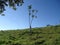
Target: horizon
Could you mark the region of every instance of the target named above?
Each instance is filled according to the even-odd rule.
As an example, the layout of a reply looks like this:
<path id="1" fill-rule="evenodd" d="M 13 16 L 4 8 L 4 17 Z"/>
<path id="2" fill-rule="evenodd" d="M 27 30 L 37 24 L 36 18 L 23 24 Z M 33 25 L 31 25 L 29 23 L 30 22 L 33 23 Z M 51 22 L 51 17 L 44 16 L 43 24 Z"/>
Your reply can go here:
<path id="1" fill-rule="evenodd" d="M 39 12 L 35 15 L 37 15 L 37 19 L 34 19 L 32 24 L 32 28 L 39 27 L 43 27 L 49 24 L 51 25 L 55 25 L 60 24 L 60 1 L 58 0 L 24 0 L 24 4 L 23 5 L 19 7 L 17 5 L 17 9 L 15 12 L 12 8 L 6 7 L 6 11 L 4 12 L 5 16 L 0 16 L 0 30 L 4 30 L 17 29 L 24 29 L 29 28 L 28 15 L 28 7 L 27 6 L 31 4 L 33 9 L 39 10 L 37 11 Z"/>

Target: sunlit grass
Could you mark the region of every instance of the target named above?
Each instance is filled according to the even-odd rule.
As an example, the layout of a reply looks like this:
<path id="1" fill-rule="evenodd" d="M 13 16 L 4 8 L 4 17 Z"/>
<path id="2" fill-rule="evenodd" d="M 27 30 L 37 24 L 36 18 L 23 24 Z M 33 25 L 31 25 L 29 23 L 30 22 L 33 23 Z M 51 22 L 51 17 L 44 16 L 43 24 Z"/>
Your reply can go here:
<path id="1" fill-rule="evenodd" d="M 10 30 L 4 31 L 0 31 L 0 45 L 60 45 L 60 25 L 55 25 L 57 26 L 50 26 L 39 28 L 33 28 L 32 30 L 32 34 L 30 35 L 29 29 L 21 30 Z"/>

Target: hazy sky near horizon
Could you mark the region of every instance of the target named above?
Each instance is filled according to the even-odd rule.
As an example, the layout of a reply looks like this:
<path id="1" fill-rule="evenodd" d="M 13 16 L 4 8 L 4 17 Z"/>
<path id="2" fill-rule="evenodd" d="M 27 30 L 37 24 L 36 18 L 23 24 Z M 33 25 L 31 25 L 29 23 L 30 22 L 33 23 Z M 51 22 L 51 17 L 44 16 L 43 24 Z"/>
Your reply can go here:
<path id="1" fill-rule="evenodd" d="M 38 18 L 33 20 L 32 27 L 42 27 L 47 25 L 48 24 L 52 25 L 59 24 L 60 24 L 60 0 L 24 0 L 24 4 L 22 6 L 18 7 L 17 6 L 17 10 L 15 12 L 12 8 L 6 7 L 6 11 L 4 12 L 5 16 L 0 16 L 0 30 L 4 30 L 13 29 L 22 29 L 29 28 L 28 15 L 28 5 L 32 4 L 33 9 L 37 9 L 38 11 L 38 13 L 36 14 Z"/>

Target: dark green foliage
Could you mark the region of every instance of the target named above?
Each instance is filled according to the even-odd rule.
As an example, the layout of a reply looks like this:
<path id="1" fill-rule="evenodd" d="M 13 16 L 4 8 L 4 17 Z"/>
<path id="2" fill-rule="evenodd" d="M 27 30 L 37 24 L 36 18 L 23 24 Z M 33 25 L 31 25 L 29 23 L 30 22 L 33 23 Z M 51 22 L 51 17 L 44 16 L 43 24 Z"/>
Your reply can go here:
<path id="1" fill-rule="evenodd" d="M 4 12 L 5 10 L 6 12 L 5 6 L 7 6 L 12 7 L 15 11 L 16 9 L 16 5 L 19 6 L 23 6 L 21 5 L 25 2 L 22 0 L 0 0 L 0 14 Z"/>
<path id="2" fill-rule="evenodd" d="M 38 28 L 32 28 L 32 32 L 31 36 L 28 29 L 22 30 L 12 30 L 4 31 L 0 31 L 0 45 L 60 45 L 60 32 L 59 34 L 60 30 L 60 26 L 58 25 L 54 26 L 51 26 Z"/>
<path id="3" fill-rule="evenodd" d="M 13 36 L 9 36 L 9 37 L 10 40 L 14 40 L 17 39 Z"/>
<path id="4" fill-rule="evenodd" d="M 39 45 L 44 43 L 46 41 L 44 40 L 40 41 L 42 42 L 39 41 L 35 42 L 35 45 Z"/>
<path id="5" fill-rule="evenodd" d="M 0 43 L 0 44 L 4 44 L 6 42 L 1 40 Z"/>

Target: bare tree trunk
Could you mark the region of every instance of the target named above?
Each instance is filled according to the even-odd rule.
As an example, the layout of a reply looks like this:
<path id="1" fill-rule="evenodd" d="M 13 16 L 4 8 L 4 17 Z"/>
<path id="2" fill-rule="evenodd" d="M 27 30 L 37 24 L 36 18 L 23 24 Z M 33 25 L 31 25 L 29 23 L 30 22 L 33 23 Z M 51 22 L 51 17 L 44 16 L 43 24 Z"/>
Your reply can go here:
<path id="1" fill-rule="evenodd" d="M 32 34 L 32 29 L 31 24 L 30 20 L 31 22 L 30 18 L 30 14 L 29 16 L 29 26 L 30 34 Z"/>
<path id="2" fill-rule="evenodd" d="M 30 24 L 30 34 L 32 34 L 32 29 Z"/>

